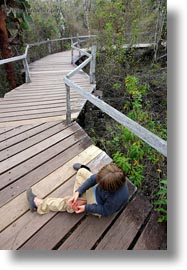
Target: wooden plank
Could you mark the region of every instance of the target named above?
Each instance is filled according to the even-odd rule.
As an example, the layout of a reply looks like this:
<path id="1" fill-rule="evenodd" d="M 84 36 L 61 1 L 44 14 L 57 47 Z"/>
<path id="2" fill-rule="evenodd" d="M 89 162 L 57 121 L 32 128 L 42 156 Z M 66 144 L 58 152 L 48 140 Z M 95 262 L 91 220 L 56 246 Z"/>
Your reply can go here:
<path id="1" fill-rule="evenodd" d="M 33 114 L 22 116 L 23 115 L 18 116 L 2 118 L 0 124 L 0 126 L 5 126 L 20 125 L 24 125 L 32 123 L 53 121 L 60 120 L 66 120 L 66 116 L 63 110 L 60 112 L 53 112 Z M 72 110 L 72 120 L 79 115 L 80 110 Z"/>
<path id="2" fill-rule="evenodd" d="M 138 194 L 137 194 L 133 200 L 129 203 L 125 209 L 121 214 L 113 225 L 101 240 L 99 244 L 97 245 L 95 249 L 98 250 L 127 250 L 136 236 L 140 229 L 143 223 L 144 223 L 152 208 L 152 206 L 149 202 L 145 197 Z"/>
<path id="3" fill-rule="evenodd" d="M 37 114 L 40 113 L 44 112 L 42 111 L 44 110 L 48 112 L 49 110 L 49 112 L 53 109 L 57 111 L 60 110 L 65 110 L 66 108 L 66 103 L 64 100 L 62 101 L 59 100 L 50 104 L 40 104 L 42 103 L 35 104 L 34 101 L 31 105 L 23 106 L 23 103 L 17 105 L 17 107 L 16 108 L 16 104 L 12 104 L 12 107 L 0 109 L 0 112 L 3 118 L 4 117 L 13 115 L 20 115 L 21 113 L 26 114 L 26 113 L 24 112 L 29 111 L 30 114 L 34 114 L 37 109 Z M 82 98 L 77 96 L 71 99 L 71 105 L 74 109 L 75 111 L 78 107 L 79 108 L 85 103 L 85 99 Z M 54 108 L 58 108 L 57 110 Z"/>
<path id="4" fill-rule="evenodd" d="M 82 221 L 80 226 L 75 229 L 74 231 L 64 242 L 58 249 L 61 250 L 89 250 L 93 248 L 100 238 L 108 229 L 115 220 L 119 213 L 116 213 L 112 215 L 112 216 L 99 218 L 95 216 L 89 215 L 86 219 Z M 136 188 L 129 180 L 128 183 L 130 198 L 133 196 L 136 191 Z"/>
<path id="5" fill-rule="evenodd" d="M 21 137 L 24 138 L 26 138 L 22 141 L 17 143 L 12 146 L 7 146 L 7 148 L 1 151 L 0 154 L 0 161 L 3 161 L 19 153 L 36 144 L 41 142 L 41 141 L 46 139 L 51 136 L 63 130 L 62 129 L 61 125 L 63 124 L 60 124 L 58 125 L 46 130 L 43 130 L 38 134 L 31 135 L 29 138 L 29 135 L 25 134 L 26 135 Z M 19 139 L 21 138 L 17 138 L 15 139 Z M 34 133 L 36 132 L 34 131 L 33 131 Z"/>
<path id="6" fill-rule="evenodd" d="M 33 146 L 11 157 L 6 160 L 1 162 L 0 167 L 0 174 L 19 164 L 33 156 L 41 152 L 49 147 L 50 147 L 60 141 L 69 136 L 80 128 L 78 125 L 74 124 L 71 126 L 70 126 L 66 129 L 52 136 Z"/>
<path id="7" fill-rule="evenodd" d="M 7 131 L 0 135 L 0 142 L 2 142 L 2 143 L 7 140 L 26 131 L 27 131 L 39 125 L 41 125 L 41 123 L 37 123 L 35 124 L 28 125 L 22 126 L 17 125 L 14 127 L 4 127 L 5 131 L 7 128 Z M 1 148 L 2 146 L 4 144 L 1 144 Z"/>
<path id="8" fill-rule="evenodd" d="M 39 196 L 37 197 L 43 198 L 49 195 L 54 196 L 60 196 L 60 194 L 55 194 L 57 193 L 50 194 L 75 174 L 75 172 L 72 166 L 78 160 L 82 163 L 87 164 L 101 153 L 102 151 L 96 147 L 92 145 L 83 151 L 78 155 L 61 167 L 61 171 L 57 173 L 58 178 L 53 176 L 52 174 L 42 180 L 33 186 L 33 192 L 34 192 Z M 12 223 L 22 216 L 22 215 L 28 211 L 28 204 L 26 200 L 25 192 L 24 192 L 2 207 L 0 209 L 0 215 L 4 217 L 4 218 L 0 220 L 0 230 L 1 232 L 6 228 Z M 1 237 L 0 235 L 0 239 L 1 241 Z M 3 235 L 2 232 L 1 235 Z"/>
<path id="9" fill-rule="evenodd" d="M 26 125 L 30 124 L 41 123 L 53 121 L 57 121 L 61 120 L 62 121 L 66 120 L 66 116 L 64 115 L 58 115 L 56 116 L 41 117 L 37 118 L 29 119 L 18 120 L 12 121 L 9 119 L 9 121 L 5 122 L 0 122 L 0 127 L 11 127 L 19 125 Z M 72 120 L 77 118 L 77 117 L 79 114 L 79 112 L 76 112 L 71 115 Z"/>
<path id="10" fill-rule="evenodd" d="M 149 222 L 147 224 L 138 240 L 133 249 L 136 250 L 166 250 L 167 248 L 167 236 L 166 238 L 167 233 L 167 229 L 166 224 L 157 222 L 158 218 L 158 214 L 155 212 L 154 211 L 151 215 Z"/>
<path id="11" fill-rule="evenodd" d="M 47 102 L 47 103 L 50 102 L 59 102 L 59 101 L 63 102 L 65 98 L 65 93 L 63 94 L 62 92 L 62 98 L 55 97 L 45 98 L 45 96 L 39 100 L 37 99 L 23 99 L 19 100 L 15 99 L 9 100 L 11 99 L 6 99 L 3 103 L 2 101 L 1 108 L 6 108 L 6 105 L 10 105 L 9 106 L 13 104 L 15 108 L 15 104 L 18 104 L 18 106 L 22 105 L 27 106 L 27 103 L 29 107 L 31 103 L 31 105 L 34 104 L 41 104 Z M 80 97 L 81 96 L 77 94 L 73 94 L 72 96 L 71 94 L 71 97 L 73 100 L 77 98 L 80 98 Z M 81 98 L 81 99 L 85 99 L 83 98 Z"/>
<path id="12" fill-rule="evenodd" d="M 65 114 L 66 112 L 66 108 L 62 106 L 58 106 L 60 107 L 56 107 L 48 108 L 48 107 L 44 109 L 36 109 L 26 110 L 9 112 L 5 112 L 0 115 L 0 121 L 9 117 L 17 117 L 21 116 L 26 117 L 30 115 L 35 115 L 42 114 L 40 115 L 47 113 L 52 113 L 57 112 L 55 113 Z M 74 111 L 81 106 L 79 104 L 76 106 L 74 106 L 73 111 Z"/>
<path id="13" fill-rule="evenodd" d="M 35 154 L 29 158 L 25 158 L 22 162 L 15 164 L 15 166 L 6 171 L 0 175 L 0 187 L 1 189 L 8 185 L 9 185 L 14 182 L 19 178 L 31 171 L 35 168 L 39 167 L 42 164 L 46 162 L 52 158 L 52 157 L 56 156 L 62 152 L 67 148 L 77 142 L 80 138 L 80 133 L 78 133 L 83 131 L 82 130 L 78 128 L 76 130 L 63 139 L 58 142 L 47 147 L 41 151 L 35 152 Z M 74 135 L 76 131 L 80 131 L 77 133 L 77 139 Z M 9 160 L 8 158 L 7 161 Z"/>
<path id="14" fill-rule="evenodd" d="M 82 220 L 83 215 L 79 215 L 73 214 L 72 215 L 65 213 L 59 213 L 52 219 L 43 227 L 30 239 L 26 242 L 27 243 L 20 248 L 23 249 L 38 249 L 36 250 L 42 249 L 49 250 L 55 248 L 56 245 L 68 234 L 70 230 Z M 97 171 L 106 164 L 111 163 L 111 159 L 104 153 L 102 153 L 99 155 L 87 165 L 91 168 L 93 172 L 97 172 Z M 73 188 L 73 184 L 72 184 L 70 193 L 68 194 L 71 194 Z M 48 235 L 47 240 L 48 238 L 47 244 L 46 241 L 46 236 Z M 56 229 L 59 228 L 58 230 Z"/>
<path id="15" fill-rule="evenodd" d="M 3 134 L 8 132 L 9 131 L 13 129 L 13 127 L 1 127 L 0 130 L 0 136 Z M 1 143 L 1 139 L 0 137 L 0 141 Z M 3 135 L 3 136 L 4 136 L 5 135 Z"/>
<path id="16" fill-rule="evenodd" d="M 10 138 L 1 143 L 0 144 L 0 160 L 4 160 L 3 156 L 7 154 L 7 156 L 10 156 L 21 151 L 26 148 L 37 142 L 41 139 L 41 141 L 44 137 L 42 136 L 47 136 L 47 131 L 50 130 L 50 135 L 52 131 L 54 135 L 53 130 L 59 132 L 63 129 L 63 126 L 65 129 L 65 124 L 57 122 L 48 122 L 50 123 L 46 123 L 39 125 L 36 126 L 31 129 L 27 130 L 27 131 Z M 34 138 L 38 135 L 39 133 L 40 137 Z M 33 139 L 37 139 L 37 141 L 35 140 Z M 48 137 L 50 136 L 49 134 Z"/>

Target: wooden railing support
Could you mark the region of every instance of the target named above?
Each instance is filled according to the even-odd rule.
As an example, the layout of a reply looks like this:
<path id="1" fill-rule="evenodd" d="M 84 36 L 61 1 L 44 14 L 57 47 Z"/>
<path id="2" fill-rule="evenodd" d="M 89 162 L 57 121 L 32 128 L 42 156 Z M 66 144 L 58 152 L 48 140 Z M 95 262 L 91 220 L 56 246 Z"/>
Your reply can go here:
<path id="1" fill-rule="evenodd" d="M 92 59 L 90 63 L 90 82 L 91 84 L 95 84 L 96 82 L 95 76 L 96 60 L 96 53 L 97 47 L 96 45 L 92 45 L 91 50 Z"/>
<path id="2" fill-rule="evenodd" d="M 65 83 L 66 89 L 66 123 L 69 124 L 71 123 L 71 112 L 70 97 L 70 87 L 66 84 Z"/>
<path id="3" fill-rule="evenodd" d="M 73 62 L 74 53 L 73 44 L 73 39 L 71 37 L 71 64 L 75 64 Z"/>
<path id="4" fill-rule="evenodd" d="M 26 83 L 30 83 L 31 81 L 29 70 L 29 66 L 26 57 L 25 59 L 24 57 L 23 62 L 25 73 L 25 81 Z"/>
<path id="5" fill-rule="evenodd" d="M 80 43 L 79 34 L 77 34 L 77 47 L 80 49 Z M 79 57 L 81 57 L 81 52 L 79 49 Z"/>
<path id="6" fill-rule="evenodd" d="M 50 55 L 52 52 L 51 46 L 51 42 L 49 38 L 47 39 L 48 47 L 48 51 Z"/>

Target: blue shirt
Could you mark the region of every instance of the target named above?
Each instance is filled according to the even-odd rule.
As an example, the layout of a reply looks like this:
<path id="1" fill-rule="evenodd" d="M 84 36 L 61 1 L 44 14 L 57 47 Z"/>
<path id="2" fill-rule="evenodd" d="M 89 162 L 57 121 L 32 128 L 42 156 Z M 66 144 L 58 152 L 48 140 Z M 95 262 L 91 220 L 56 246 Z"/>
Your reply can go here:
<path id="1" fill-rule="evenodd" d="M 112 192 L 102 189 L 98 184 L 95 189 L 95 193 L 97 204 L 87 204 L 85 205 L 85 209 L 86 213 L 96 213 L 103 216 L 108 216 L 118 211 L 128 202 L 129 194 L 128 188 L 127 184 L 124 184 L 121 188 L 116 191 Z M 79 192 L 79 196 L 80 196 L 87 190 L 91 187 L 95 186 L 97 184 L 96 179 L 96 174 L 94 174 L 83 183 L 77 190 Z"/>

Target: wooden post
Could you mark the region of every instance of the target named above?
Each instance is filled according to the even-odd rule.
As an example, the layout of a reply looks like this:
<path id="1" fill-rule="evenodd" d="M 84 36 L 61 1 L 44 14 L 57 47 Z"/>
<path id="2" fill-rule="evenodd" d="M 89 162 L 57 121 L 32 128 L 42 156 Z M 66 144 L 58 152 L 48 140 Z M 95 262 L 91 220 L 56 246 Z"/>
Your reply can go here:
<path id="1" fill-rule="evenodd" d="M 90 82 L 91 84 L 95 84 L 96 83 L 95 76 L 96 59 L 96 53 L 97 47 L 96 45 L 92 45 L 91 50 L 92 57 L 92 61 L 90 63 Z"/>
<path id="2" fill-rule="evenodd" d="M 80 50 L 80 45 L 79 34 L 77 34 L 77 40 L 78 44 L 77 42 L 77 46 Z M 79 50 L 79 57 L 81 57 L 81 52 Z"/>
<path id="3" fill-rule="evenodd" d="M 48 43 L 48 51 L 50 55 L 52 51 L 51 48 L 51 43 L 49 38 L 47 39 Z"/>
<path id="4" fill-rule="evenodd" d="M 30 76 L 28 63 L 26 57 L 24 60 L 23 58 L 23 62 L 25 73 L 25 79 L 26 83 L 27 83 L 31 82 L 31 80 Z"/>
<path id="5" fill-rule="evenodd" d="M 72 48 L 73 44 L 73 39 L 71 37 L 71 64 L 74 64 L 73 58 L 74 56 L 74 49 Z"/>
<path id="6" fill-rule="evenodd" d="M 65 83 L 66 89 L 66 123 L 69 124 L 71 123 L 71 112 L 70 97 L 70 87 L 66 84 Z"/>

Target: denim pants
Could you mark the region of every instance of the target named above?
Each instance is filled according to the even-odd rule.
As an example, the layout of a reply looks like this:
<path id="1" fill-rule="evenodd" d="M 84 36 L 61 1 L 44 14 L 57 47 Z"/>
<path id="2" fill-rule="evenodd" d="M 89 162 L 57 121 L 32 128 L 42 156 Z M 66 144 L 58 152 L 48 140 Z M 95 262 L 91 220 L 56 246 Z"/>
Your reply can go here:
<path id="1" fill-rule="evenodd" d="M 68 203 L 68 200 L 73 196 L 71 195 L 72 196 L 68 196 L 61 198 L 56 198 L 50 197 L 43 199 L 39 206 L 38 205 L 37 212 L 39 214 L 45 214 L 49 212 L 50 211 L 65 211 L 71 213 L 75 212 L 74 211 Z M 92 174 L 91 172 L 84 168 L 80 168 L 82 169 L 79 169 L 76 175 L 76 180 L 74 185 L 73 192 L 74 192 L 89 178 Z M 87 201 L 88 205 L 89 204 L 97 203 L 96 202 L 94 194 L 94 187 L 92 187 L 86 191 L 79 199 L 83 199 Z"/>

